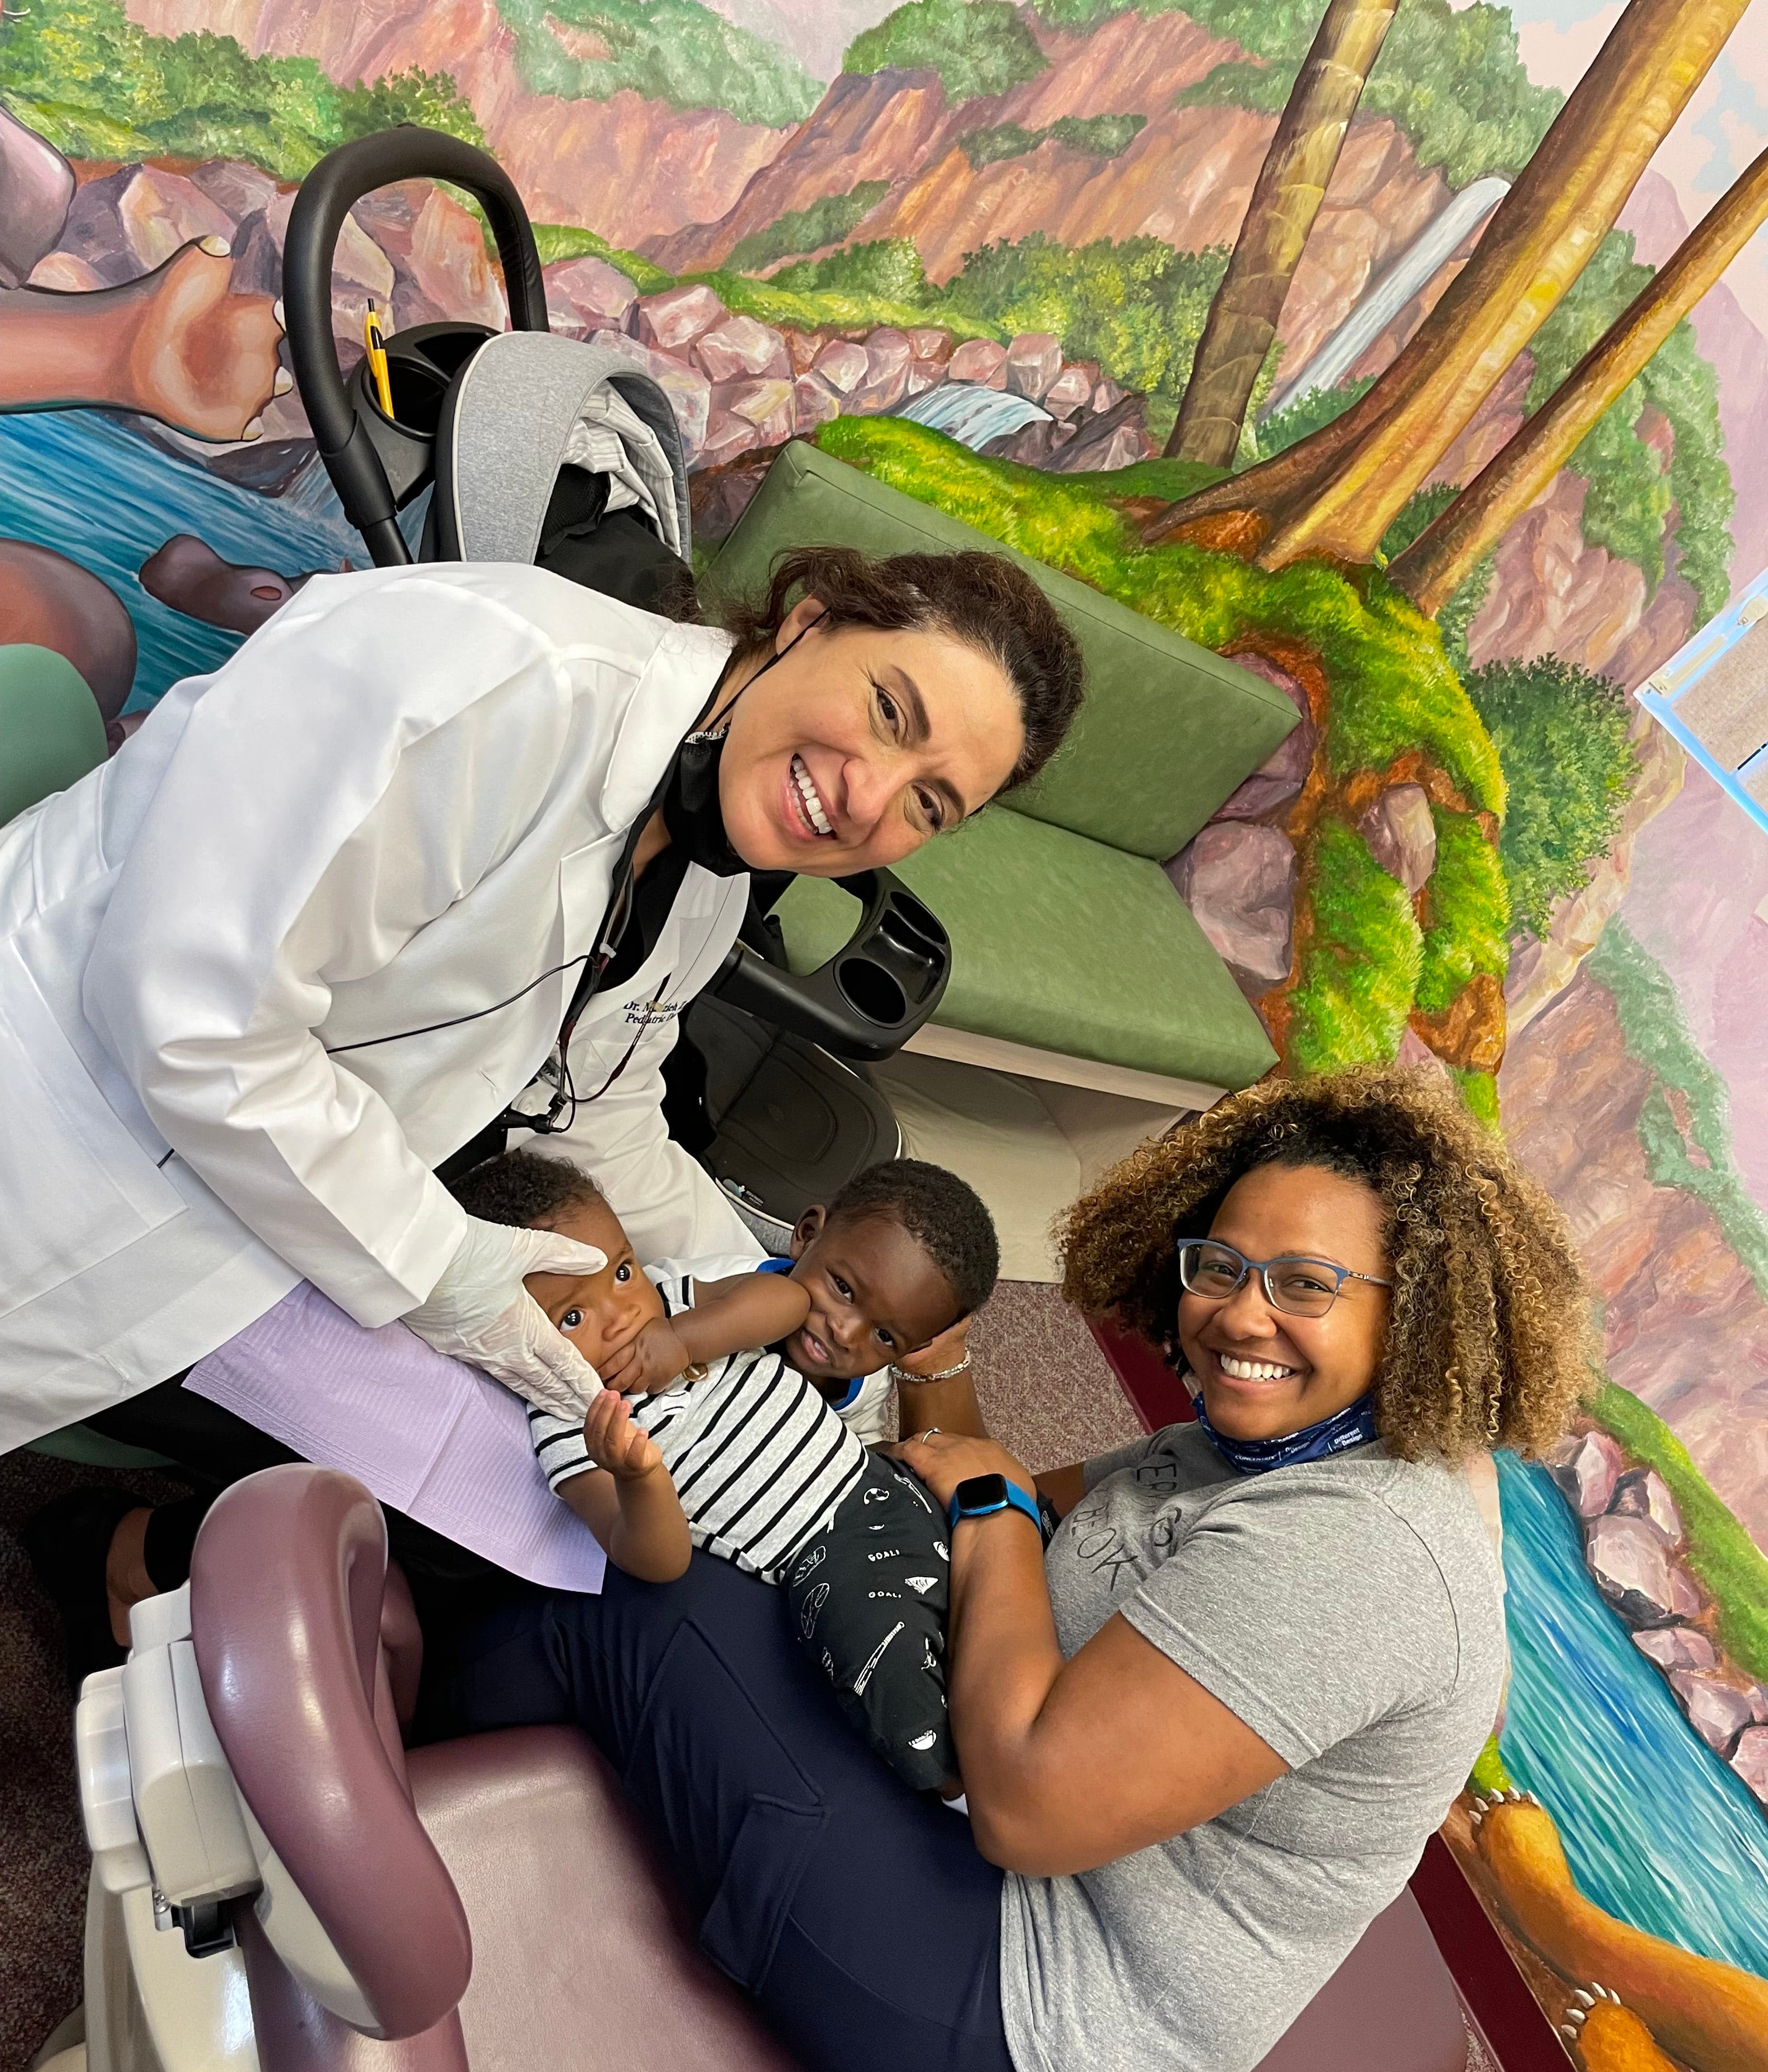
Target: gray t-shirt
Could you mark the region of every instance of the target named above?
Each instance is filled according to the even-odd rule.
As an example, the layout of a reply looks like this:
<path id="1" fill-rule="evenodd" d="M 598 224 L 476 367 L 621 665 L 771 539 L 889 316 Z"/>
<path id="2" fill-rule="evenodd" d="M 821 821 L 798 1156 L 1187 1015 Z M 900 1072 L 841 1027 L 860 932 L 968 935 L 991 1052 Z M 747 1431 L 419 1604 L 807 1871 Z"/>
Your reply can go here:
<path id="1" fill-rule="evenodd" d="M 1115 1612 L 1250 1726 L 1288 1766 L 1287 1774 L 1209 1822 L 1097 1869 L 1070 1877 L 1007 1877 L 1003 1899 L 1002 2000 L 1007 2037 L 1017 2072 L 1241 2072 L 1257 2064 L 1407 1879 L 1494 1726 L 1506 1657 L 1499 1571 L 1466 1476 L 1440 1466 L 1399 1462 L 1376 1442 L 1323 1461 L 1243 1478 L 1229 1469 L 1196 1426 L 1176 1425 L 1088 1464 L 1086 1494 L 1054 1536 L 1045 1563 L 1060 1647 L 1072 1657 Z"/>

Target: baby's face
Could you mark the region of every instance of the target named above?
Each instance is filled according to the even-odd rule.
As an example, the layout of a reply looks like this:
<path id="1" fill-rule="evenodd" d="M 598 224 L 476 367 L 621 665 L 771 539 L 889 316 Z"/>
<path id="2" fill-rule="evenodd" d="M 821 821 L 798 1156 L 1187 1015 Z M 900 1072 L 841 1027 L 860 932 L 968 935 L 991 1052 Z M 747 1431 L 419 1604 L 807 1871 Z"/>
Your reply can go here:
<path id="1" fill-rule="evenodd" d="M 920 1350 L 958 1320 L 958 1309 L 951 1289 L 921 1246 L 892 1216 L 875 1215 L 829 1221 L 821 1209 L 813 1209 L 795 1231 L 793 1279 L 806 1290 L 811 1307 L 805 1325 L 786 1340 L 786 1356 L 794 1368 L 811 1380 L 851 1380 Z"/>
<path id="2" fill-rule="evenodd" d="M 618 1219 L 604 1201 L 569 1203 L 546 1224 L 562 1235 L 597 1248 L 606 1255 L 607 1264 L 599 1273 L 582 1276 L 539 1273 L 527 1276 L 523 1285 L 564 1335 L 598 1369 L 606 1353 L 631 1341 L 646 1322 L 665 1315 L 662 1297 L 641 1269 Z"/>

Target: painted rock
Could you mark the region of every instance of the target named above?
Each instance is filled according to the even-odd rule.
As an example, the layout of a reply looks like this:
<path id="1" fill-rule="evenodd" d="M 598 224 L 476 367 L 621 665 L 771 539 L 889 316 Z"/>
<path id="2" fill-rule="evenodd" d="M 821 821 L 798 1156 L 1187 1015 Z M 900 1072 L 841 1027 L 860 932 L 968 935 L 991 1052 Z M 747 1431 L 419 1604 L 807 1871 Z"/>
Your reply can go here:
<path id="1" fill-rule="evenodd" d="M 1261 826 L 1229 823 L 1208 825 L 1166 867 L 1168 875 L 1208 939 L 1246 989 L 1261 992 L 1286 976 L 1290 968 L 1296 861 L 1294 848 L 1278 830 Z"/>
<path id="2" fill-rule="evenodd" d="M 1034 401 L 1040 401 L 1055 381 L 1062 366 L 1061 342 L 1052 334 L 1023 334 L 1015 336 L 1008 347 L 1005 367 L 1007 388 Z"/>
<path id="3" fill-rule="evenodd" d="M 719 323 L 725 314 L 724 306 L 713 290 L 702 283 L 671 290 L 642 298 L 638 304 L 638 334 L 646 343 L 667 352 L 680 352 Z"/>
<path id="4" fill-rule="evenodd" d="M 1578 1515 L 1586 1519 L 1598 1516 L 1607 1510 L 1622 1469 L 1622 1456 L 1616 1443 L 1606 1433 L 1594 1431 L 1580 1435 L 1570 1435 L 1559 1441 L 1547 1456 L 1547 1464 L 1553 1478 Z"/>
<path id="5" fill-rule="evenodd" d="M 823 380 L 814 372 L 799 374 L 794 384 L 794 434 L 807 437 L 819 426 L 840 415 L 840 400 Z"/>
<path id="6" fill-rule="evenodd" d="M 742 379 L 778 378 L 788 376 L 791 360 L 786 341 L 778 331 L 748 315 L 736 315 L 716 326 L 695 341 L 692 354 L 701 371 L 715 384 Z"/>
<path id="7" fill-rule="evenodd" d="M 997 388 L 1005 388 L 1007 348 L 992 339 L 970 339 L 956 348 L 948 365 L 948 377 L 954 381 L 968 382 Z"/>
<path id="8" fill-rule="evenodd" d="M 1663 1671 L 1709 1670 L 1716 1666 L 1715 1651 L 1705 1636 L 1696 1630 L 1684 1626 L 1668 1626 L 1637 1631 L 1631 1636 L 1635 1646 Z"/>
<path id="9" fill-rule="evenodd" d="M 1668 1678 L 1696 1733 L 1718 1753 L 1724 1755 L 1752 1720 L 1749 1700 L 1741 1692 L 1713 1676 L 1699 1671 L 1675 1671 Z"/>
<path id="10" fill-rule="evenodd" d="M 55 248 L 76 191 L 76 175 L 63 154 L 0 105 L 0 288 L 16 287 L 27 279 L 39 261 Z"/>
<path id="11" fill-rule="evenodd" d="M 1297 796 L 1302 790 L 1312 763 L 1316 737 L 1305 690 L 1294 677 L 1261 656 L 1242 654 L 1232 657 L 1237 665 L 1282 691 L 1298 709 L 1299 723 L 1266 761 L 1238 787 L 1212 817 L 1217 820 L 1257 820 Z"/>
<path id="12" fill-rule="evenodd" d="M 234 220 L 189 178 L 144 165 L 125 190 L 118 203 L 118 216 L 123 234 L 141 271 L 153 271 L 188 243 L 206 237 L 217 237 L 231 245 Z"/>
<path id="13" fill-rule="evenodd" d="M 595 255 L 589 255 L 547 270 L 549 303 L 555 291 L 582 319 L 590 330 L 626 330 L 638 298 L 636 286 L 622 271 Z"/>
<path id="14" fill-rule="evenodd" d="M 1372 805 L 1358 825 L 1376 862 L 1410 894 L 1417 892 L 1430 877 L 1436 861 L 1437 836 L 1428 796 L 1421 786 L 1409 783 L 1391 787 Z"/>
<path id="15" fill-rule="evenodd" d="M 1742 1735 L 1730 1759 L 1730 1766 L 1765 1807 L 1768 1807 L 1768 1725 L 1749 1728 Z"/>
<path id="16" fill-rule="evenodd" d="M 871 334 L 866 341 L 867 372 L 863 380 L 854 394 L 851 407 L 857 411 L 876 413 L 888 410 L 905 396 L 913 356 L 908 335 L 900 331 L 884 327 Z"/>
<path id="17" fill-rule="evenodd" d="M 1673 1577 L 1678 1574 L 1661 1536 L 1645 1519 L 1606 1515 L 1597 1517 L 1590 1527 L 1585 1548 L 1587 1566 L 1604 1596 L 1630 1623 L 1639 1626 L 1662 1625 L 1679 1614 Z"/>
<path id="18" fill-rule="evenodd" d="M 1647 1518 L 1672 1547 L 1680 1544 L 1684 1529 L 1679 1510 L 1668 1488 L 1655 1470 L 1648 1468 L 1626 1472 L 1618 1481 L 1609 1509 L 1617 1515 Z"/>
<path id="19" fill-rule="evenodd" d="M 843 398 L 851 396 L 866 380 L 869 364 L 865 347 L 851 340 L 831 340 L 818 354 L 814 370 L 830 388 Z"/>
<path id="20" fill-rule="evenodd" d="M 1095 385 L 1085 368 L 1077 366 L 1064 367 L 1041 398 L 1044 407 L 1058 420 L 1065 421 L 1089 403 Z"/>

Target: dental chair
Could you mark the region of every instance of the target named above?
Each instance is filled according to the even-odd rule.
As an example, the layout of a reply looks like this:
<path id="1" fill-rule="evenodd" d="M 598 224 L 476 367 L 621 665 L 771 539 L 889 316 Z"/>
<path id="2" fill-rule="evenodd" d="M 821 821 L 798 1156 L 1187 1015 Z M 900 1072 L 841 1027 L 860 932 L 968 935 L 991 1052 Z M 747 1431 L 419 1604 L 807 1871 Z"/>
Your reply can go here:
<path id="1" fill-rule="evenodd" d="M 388 1568 L 379 1507 L 359 1483 L 336 1472 L 292 1465 L 252 1477 L 219 1498 L 199 1534 L 187 1585 L 136 1607 L 129 1661 L 87 1680 L 76 1726 L 84 1818 L 93 1856 L 85 1961 L 88 2072 L 794 2072 L 736 1992 L 693 1947 L 683 1920 L 606 1766 L 581 1735 L 566 1729 L 519 1729 L 405 1752 L 399 1729 L 415 1704 L 422 1642 L 401 1575 Z"/>
<path id="2" fill-rule="evenodd" d="M 337 1471 L 289 1465 L 248 1478 L 219 1498 L 200 1531 L 187 1585 L 135 1608 L 129 1663 L 88 1679 L 76 1718 L 80 1792 L 93 1864 L 86 1927 L 86 2044 L 54 2061 L 55 2072 L 801 2072 L 694 1945 L 691 1928 L 603 1760 L 574 1729 L 523 1728 L 405 1751 L 400 1734 L 415 1704 L 423 1645 L 402 1576 L 388 1565 L 379 1508 L 359 1484 Z M 1415 1905 L 1403 1893 L 1266 2060 L 1261 2072 L 1466 2072 L 1468 2048 L 1458 1997 Z"/>

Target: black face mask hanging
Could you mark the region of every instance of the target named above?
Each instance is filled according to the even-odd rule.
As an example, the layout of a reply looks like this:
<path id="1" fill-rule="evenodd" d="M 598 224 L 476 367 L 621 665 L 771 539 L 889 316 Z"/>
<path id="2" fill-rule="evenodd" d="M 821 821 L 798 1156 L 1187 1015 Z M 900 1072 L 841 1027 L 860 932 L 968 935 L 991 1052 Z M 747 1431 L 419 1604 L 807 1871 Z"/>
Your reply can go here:
<path id="1" fill-rule="evenodd" d="M 795 647 L 820 618 L 769 657 L 749 679 L 713 728 L 696 730 L 683 738 L 662 797 L 661 811 L 673 846 L 691 861 L 717 877 L 730 877 L 747 873 L 752 867 L 732 847 L 725 830 L 720 797 L 720 765 L 732 711 L 749 689 Z M 735 657 L 720 676 L 711 703 L 715 707 Z"/>

